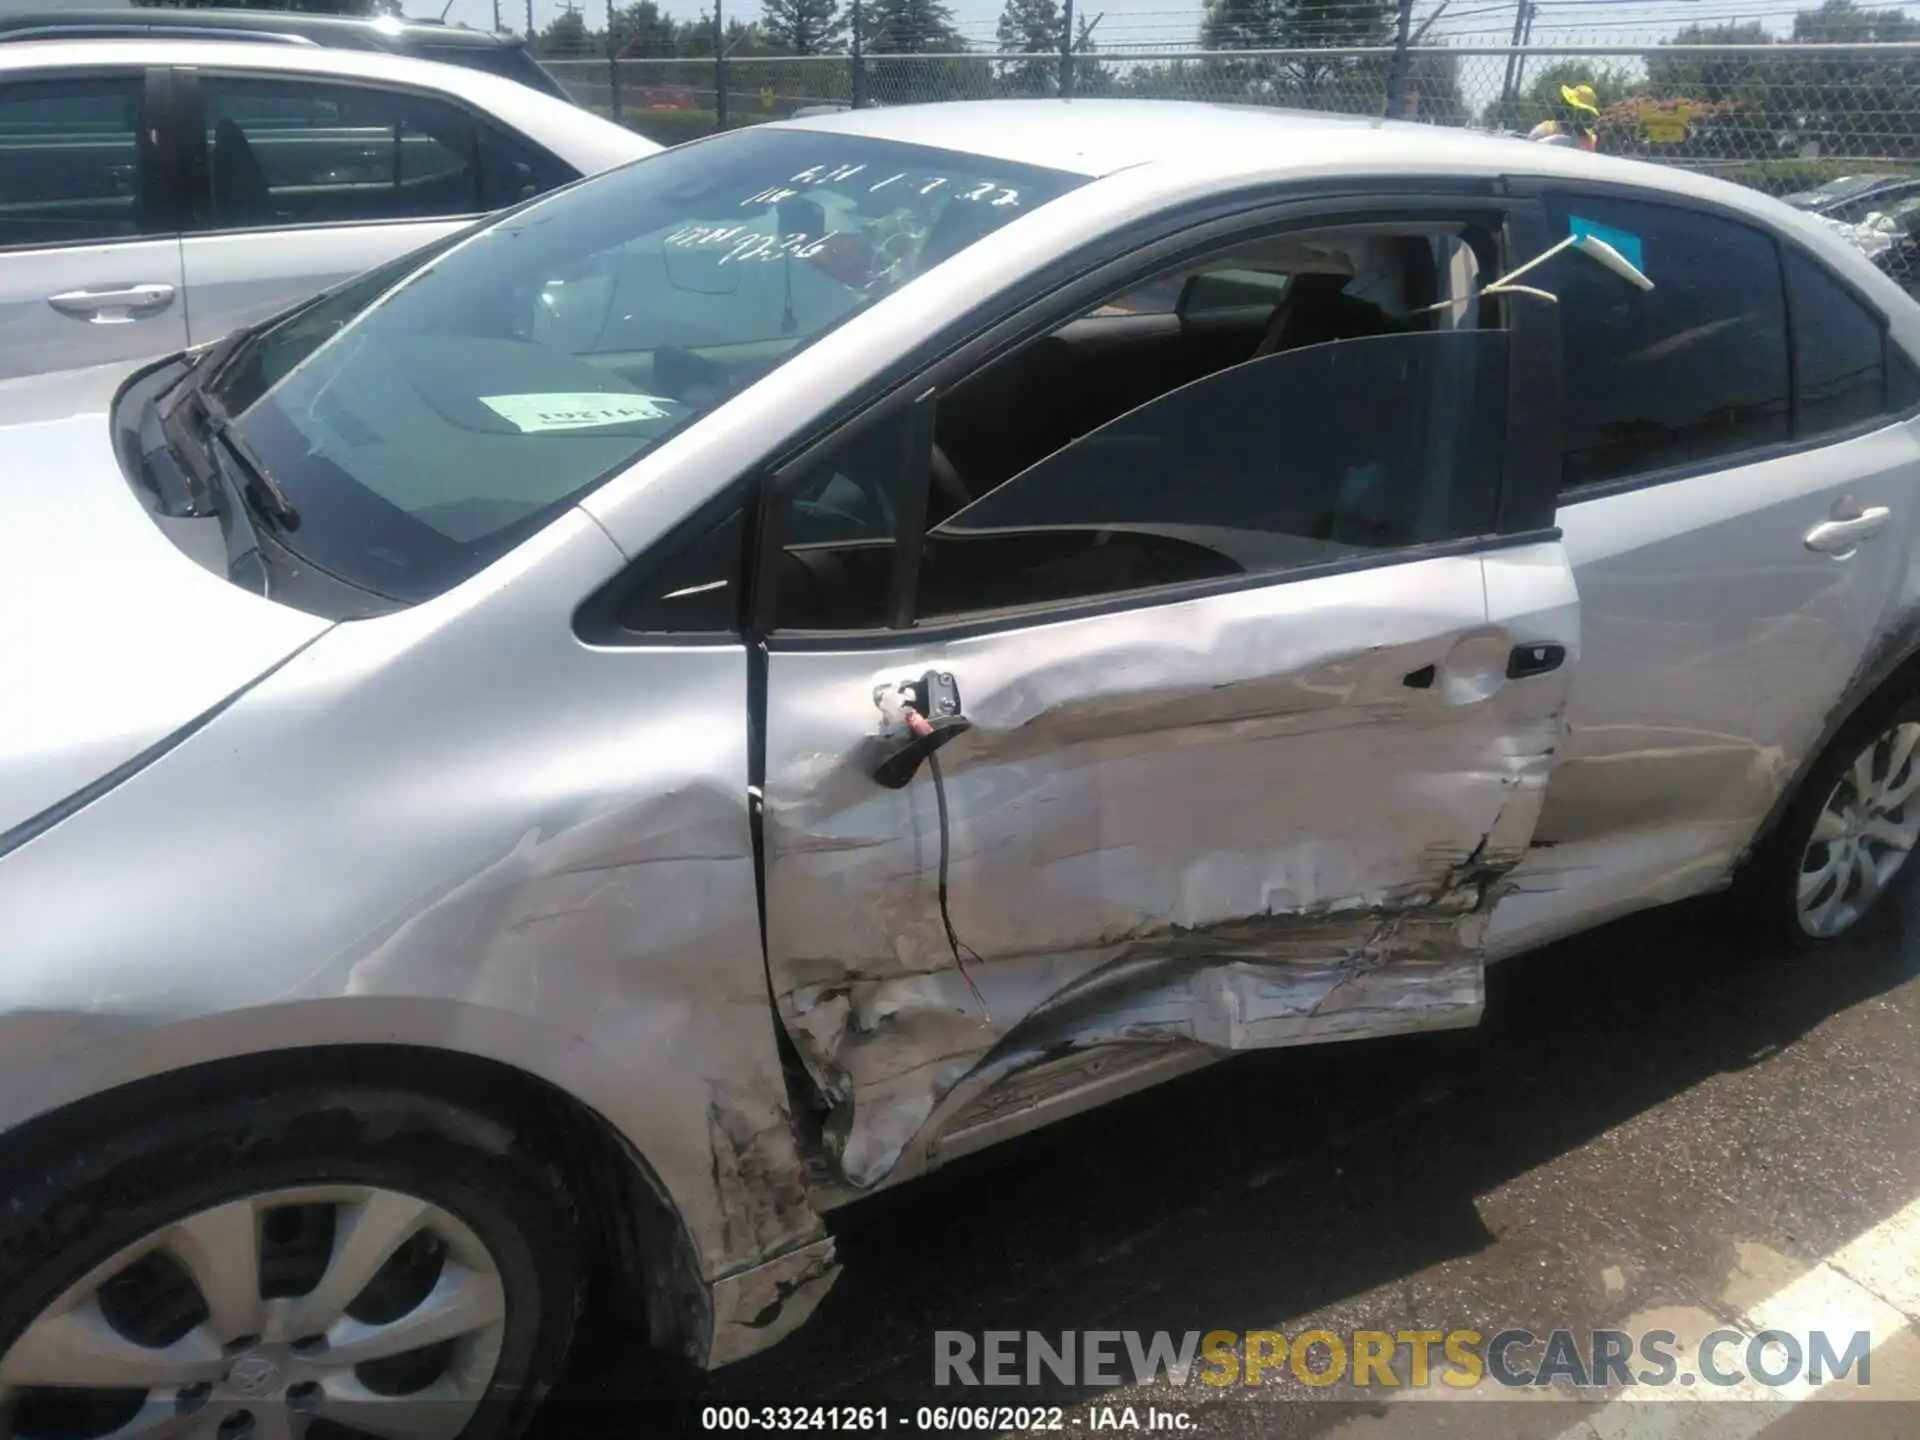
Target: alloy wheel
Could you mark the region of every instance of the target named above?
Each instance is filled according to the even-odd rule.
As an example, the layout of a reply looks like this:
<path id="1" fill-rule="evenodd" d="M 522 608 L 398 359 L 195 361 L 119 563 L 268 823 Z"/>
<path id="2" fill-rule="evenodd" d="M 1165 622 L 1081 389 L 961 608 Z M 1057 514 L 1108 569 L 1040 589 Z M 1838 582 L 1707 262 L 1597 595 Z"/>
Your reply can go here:
<path id="1" fill-rule="evenodd" d="M 504 1336 L 507 1297 L 495 1260 L 469 1227 L 441 1207 L 395 1190 L 331 1185 L 278 1190 L 218 1204 L 157 1229 L 95 1267 L 39 1313 L 0 1355 L 0 1440 L 295 1440 L 318 1422 L 392 1440 L 452 1440 L 472 1418 L 495 1373 Z"/>
<path id="2" fill-rule="evenodd" d="M 1839 779 L 1816 820 L 1802 858 L 1797 880 L 1796 911 L 1803 932 L 1822 940 L 1842 934 L 1858 922 L 1902 868 L 1920 835 L 1920 767 L 1914 754 L 1920 742 L 1920 722 L 1908 720 L 1893 725 L 1862 749 Z"/>

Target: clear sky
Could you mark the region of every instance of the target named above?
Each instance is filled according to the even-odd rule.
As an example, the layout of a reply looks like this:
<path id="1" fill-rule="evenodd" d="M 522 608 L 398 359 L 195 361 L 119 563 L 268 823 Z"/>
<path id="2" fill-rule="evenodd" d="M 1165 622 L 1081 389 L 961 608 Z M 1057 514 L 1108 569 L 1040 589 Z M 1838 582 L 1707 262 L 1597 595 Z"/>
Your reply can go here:
<path id="1" fill-rule="evenodd" d="M 1781 36 L 1789 31 L 1795 11 L 1815 6 L 1818 0 L 1539 0 L 1533 42 L 1552 45 L 1628 45 L 1657 42 L 1690 22 L 1709 25 L 1757 20 Z M 1078 13 L 1100 16 L 1094 37 L 1107 48 L 1189 44 L 1198 32 L 1201 0 L 1074 0 Z M 1461 43 L 1504 44 L 1510 40 L 1517 0 L 1449 0 L 1428 35 Z M 989 43 L 1003 0 L 948 0 L 961 32 L 976 42 Z M 492 24 L 493 0 L 451 0 L 446 19 L 484 29 Z M 712 0 L 662 0 L 664 11 L 689 19 L 707 10 Z M 524 30 L 527 0 L 499 0 L 504 23 Z M 544 25 L 561 7 L 561 0 L 533 0 L 535 25 Z M 758 15 L 758 0 L 722 0 L 725 15 Z M 595 29 L 604 25 L 604 0 L 578 0 Z M 445 0 L 404 0 L 407 14 L 432 15 Z M 1415 0 L 1416 24 L 1441 8 L 1437 0 Z M 1897 7 L 1920 19 L 1920 0 Z"/>

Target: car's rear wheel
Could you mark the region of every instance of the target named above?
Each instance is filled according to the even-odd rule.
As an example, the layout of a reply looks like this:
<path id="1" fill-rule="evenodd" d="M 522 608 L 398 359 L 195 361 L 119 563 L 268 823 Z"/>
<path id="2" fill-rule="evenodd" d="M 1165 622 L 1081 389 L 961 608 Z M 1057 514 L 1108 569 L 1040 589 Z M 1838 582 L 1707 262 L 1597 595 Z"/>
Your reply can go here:
<path id="1" fill-rule="evenodd" d="M 580 1282 L 570 1213 L 557 1175 L 516 1144 L 509 1130 L 450 1106 L 392 1092 L 325 1089 L 213 1107 L 134 1130 L 55 1168 L 0 1225 L 0 1436 L 7 1440 L 115 1440 L 188 1434 L 231 1440 L 284 1436 L 499 1437 L 517 1431 L 561 1364 L 571 1337 Z"/>
<path id="2" fill-rule="evenodd" d="M 1909 857 L 1920 838 L 1920 700 L 1880 706 L 1845 729 L 1809 773 L 1801 791 L 1753 869 L 1752 888 L 1769 929 L 1785 943 L 1799 948 L 1818 947 L 1857 933 L 1908 868 Z"/>

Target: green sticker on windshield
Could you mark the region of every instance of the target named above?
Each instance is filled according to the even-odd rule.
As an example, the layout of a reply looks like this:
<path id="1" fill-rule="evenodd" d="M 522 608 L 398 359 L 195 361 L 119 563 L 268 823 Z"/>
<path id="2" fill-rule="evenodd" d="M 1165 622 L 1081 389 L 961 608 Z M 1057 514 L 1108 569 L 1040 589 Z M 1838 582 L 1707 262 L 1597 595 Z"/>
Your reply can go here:
<path id="1" fill-rule="evenodd" d="M 635 394 L 562 392 L 477 397 L 481 403 L 525 434 L 584 429 L 668 419 L 675 402 L 668 398 Z"/>

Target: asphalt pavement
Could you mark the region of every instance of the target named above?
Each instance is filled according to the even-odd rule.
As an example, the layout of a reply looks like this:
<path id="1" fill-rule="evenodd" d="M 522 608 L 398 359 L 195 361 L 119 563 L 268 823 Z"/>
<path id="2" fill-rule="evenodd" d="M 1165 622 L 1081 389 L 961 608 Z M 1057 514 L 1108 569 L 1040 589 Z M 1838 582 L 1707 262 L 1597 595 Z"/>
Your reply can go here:
<path id="1" fill-rule="evenodd" d="M 1810 957 L 1757 954 L 1710 904 L 1644 915 L 1496 968 L 1484 1027 L 1470 1034 L 1249 1055 L 1025 1138 L 840 1213 L 834 1221 L 845 1273 L 810 1325 L 778 1348 L 683 1389 L 662 1385 L 635 1346 L 607 1325 L 593 1326 L 536 1437 L 712 1433 L 729 1416 L 749 1430 L 822 1433 L 885 1407 L 888 1432 L 1011 1430 L 1365 1439 L 1431 1434 L 1579 1439 L 1920 1436 L 1920 903 L 1909 889 L 1897 910 L 1842 950 Z M 1135 1379 L 1123 1347 L 1117 1376 L 982 1388 L 935 1384 L 936 1333 L 1012 1332 L 1085 1341 L 1086 1332 L 1230 1332 L 1213 1377 Z M 1530 1332 L 1509 1354 L 1508 1376 L 1538 1371 L 1547 1337 L 1563 1327 L 1590 1359 L 1595 1329 L 1675 1334 L 1686 1384 L 1570 1389 L 1567 1371 L 1539 1386 L 1412 1384 L 1402 1334 Z M 1746 1337 L 1771 1327 L 1796 1334 L 1872 1332 L 1869 1381 L 1694 1383 L 1699 1338 L 1717 1327 Z M 1327 1342 L 1303 1347 L 1305 1373 L 1274 1357 L 1313 1330 L 1347 1350 L 1357 1330 L 1393 1336 L 1399 1385 L 1316 1384 L 1333 1363 Z M 1246 1332 L 1264 1361 L 1260 1384 L 1248 1384 Z M 1746 1339 L 1720 1357 L 1737 1372 Z M 1027 1410 L 967 1415 L 977 1405 Z"/>

